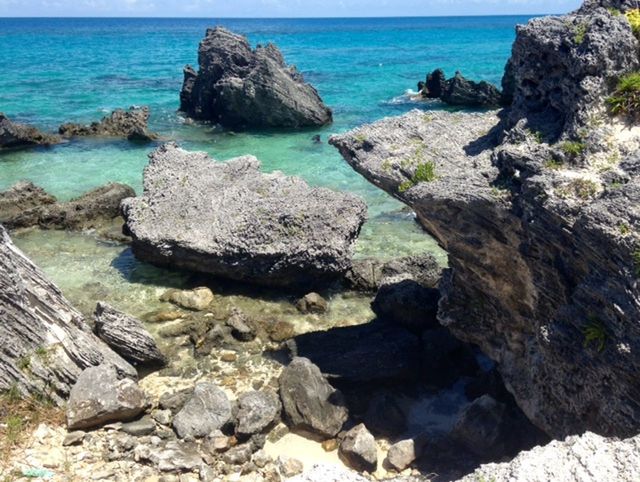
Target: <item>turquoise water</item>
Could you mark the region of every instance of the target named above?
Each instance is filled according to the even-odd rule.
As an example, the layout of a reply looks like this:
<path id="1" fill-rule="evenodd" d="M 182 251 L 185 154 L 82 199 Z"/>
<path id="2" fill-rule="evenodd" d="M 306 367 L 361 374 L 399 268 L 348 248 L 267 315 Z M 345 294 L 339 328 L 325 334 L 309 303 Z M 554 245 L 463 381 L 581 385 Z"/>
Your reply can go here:
<path id="1" fill-rule="evenodd" d="M 92 121 L 121 106 L 148 105 L 152 109 L 151 128 L 167 139 L 178 140 L 185 148 L 204 150 L 220 161 L 242 154 L 255 154 L 263 163 L 263 168 L 301 176 L 311 184 L 358 193 L 368 202 L 370 218 L 357 245 L 358 256 L 389 257 L 425 251 L 439 252 L 435 243 L 418 228 L 411 214 L 398 202 L 366 182 L 345 163 L 334 148 L 326 144 L 328 136 L 389 115 L 397 115 L 414 108 L 442 108 L 436 103 L 414 103 L 405 94 L 432 69 L 442 67 L 451 76 L 457 68 L 469 77 L 499 83 L 513 41 L 515 24 L 526 22 L 526 17 L 464 17 L 450 18 L 244 20 L 184 19 L 0 19 L 0 110 L 12 118 L 51 131 L 65 121 Z M 208 126 L 186 124 L 177 112 L 184 64 L 197 62 L 197 46 L 207 27 L 220 24 L 248 36 L 252 44 L 274 42 L 281 48 L 288 62 L 296 64 L 334 111 L 335 124 L 322 129 L 299 132 L 227 133 Z M 125 182 L 140 190 L 143 169 L 152 146 L 142 146 L 120 141 L 88 140 L 50 148 L 0 154 L 0 190 L 19 180 L 28 178 L 64 200 L 109 181 Z M 46 262 L 53 277 L 62 285 L 75 286 L 69 279 L 75 257 L 65 258 L 55 243 L 37 241 L 48 234 L 32 234 L 25 243 L 31 256 Z M 93 251 L 82 242 L 72 243 L 79 254 Z M 318 133 L 325 142 L 315 146 L 310 139 Z M 110 250 L 101 250 L 105 260 L 114 255 Z M 106 272 L 97 270 L 94 277 L 107 276 Z"/>

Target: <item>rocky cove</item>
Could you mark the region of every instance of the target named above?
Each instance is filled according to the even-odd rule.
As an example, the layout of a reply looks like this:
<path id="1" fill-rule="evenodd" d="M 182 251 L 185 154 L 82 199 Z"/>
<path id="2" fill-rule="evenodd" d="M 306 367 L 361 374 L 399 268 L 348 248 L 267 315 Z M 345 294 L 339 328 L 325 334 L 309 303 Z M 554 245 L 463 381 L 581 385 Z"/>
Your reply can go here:
<path id="1" fill-rule="evenodd" d="M 640 136 L 628 104 L 612 113 L 613 102 L 627 102 L 623 81 L 638 70 L 640 46 L 634 32 L 632 4 L 590 1 L 571 15 L 535 19 L 519 27 L 500 91 L 489 89 L 503 110 L 459 111 L 420 109 L 334 136 L 329 139 L 355 171 L 414 211 L 419 224 L 447 253 L 446 261 L 418 249 L 406 256 L 370 257 L 358 254 L 357 243 L 368 209 L 356 195 L 316 187 L 283 173 L 264 173 L 257 157 L 245 156 L 222 163 L 163 139 L 151 147 L 141 192 L 115 183 L 69 201 L 61 201 L 27 181 L 1 193 L 0 292 L 0 387 L 3 391 L 3 476 L 85 480 L 293 480 L 297 481 L 424 480 L 638 480 L 637 338 L 638 288 L 636 165 Z M 209 30 L 200 47 L 200 72 L 186 68 L 181 103 L 187 116 L 247 128 L 245 109 L 280 115 L 250 118 L 269 127 L 303 126 L 300 115 L 330 122 L 329 110 L 273 45 L 252 50 L 244 39 L 220 28 Z M 157 135 L 147 130 L 147 111 L 120 111 L 91 126 L 61 126 L 59 136 L 120 136 L 131 142 L 155 142 Z M 1 117 L 8 148 L 52 143 L 47 136 Z M 448 98 L 477 97 L 469 106 L 485 105 L 487 87 L 456 76 L 443 84 Z M 69 263 L 57 282 L 62 292 L 41 269 Z M 275 94 L 269 91 L 269 76 L 277 77 Z M 291 98 L 305 97 L 298 113 Z"/>

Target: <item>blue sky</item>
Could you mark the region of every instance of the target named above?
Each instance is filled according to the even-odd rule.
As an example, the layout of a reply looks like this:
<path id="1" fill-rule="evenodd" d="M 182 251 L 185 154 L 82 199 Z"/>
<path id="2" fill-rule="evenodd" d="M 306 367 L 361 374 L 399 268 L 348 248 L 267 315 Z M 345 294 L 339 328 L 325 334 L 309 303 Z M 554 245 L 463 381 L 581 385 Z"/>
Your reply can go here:
<path id="1" fill-rule="evenodd" d="M 299 17 L 409 16 L 472 15 L 562 13 L 578 8 L 582 0 L 177 0 L 0 0 L 0 16 L 139 16 L 162 17 Z"/>

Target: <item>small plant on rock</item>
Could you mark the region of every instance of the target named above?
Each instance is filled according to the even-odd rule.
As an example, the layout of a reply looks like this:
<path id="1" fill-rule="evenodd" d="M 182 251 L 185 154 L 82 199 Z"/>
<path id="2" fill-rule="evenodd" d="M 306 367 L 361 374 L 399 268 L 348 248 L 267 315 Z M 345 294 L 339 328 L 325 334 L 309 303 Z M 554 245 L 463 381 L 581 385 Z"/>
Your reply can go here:
<path id="1" fill-rule="evenodd" d="M 608 337 L 607 331 L 600 319 L 592 318 L 583 330 L 584 338 L 584 347 L 586 348 L 594 343 L 599 353 L 603 351 Z"/>
<path id="2" fill-rule="evenodd" d="M 582 44 L 584 42 L 586 34 L 588 29 L 588 25 L 585 23 L 580 23 L 574 27 L 574 42 L 578 45 Z"/>
<path id="3" fill-rule="evenodd" d="M 406 181 L 401 184 L 398 189 L 401 193 L 406 191 L 412 187 L 422 182 L 429 182 L 434 181 L 437 177 L 435 173 L 435 161 L 427 161 L 421 163 L 417 166 L 416 170 L 411 179 Z"/>
<path id="4" fill-rule="evenodd" d="M 640 115 L 640 72 L 634 72 L 624 76 L 619 79 L 616 89 L 612 96 L 607 99 L 611 113 L 615 115 L 623 115 L 637 119 Z"/>
<path id="5" fill-rule="evenodd" d="M 573 158 L 575 158 L 583 154 L 587 146 L 584 143 L 576 141 L 565 141 L 560 145 L 560 149 L 567 155 Z"/>
<path id="6" fill-rule="evenodd" d="M 640 277 L 640 248 L 637 248 L 632 254 L 633 261 L 635 273 L 636 277 Z"/>
<path id="7" fill-rule="evenodd" d="M 552 170 L 558 170 L 562 168 L 562 163 L 559 161 L 555 159 L 548 159 L 544 164 L 545 167 Z"/>
<path id="8" fill-rule="evenodd" d="M 631 26 L 634 35 L 638 38 L 640 38 L 640 9 L 633 9 L 626 12 L 625 15 Z"/>

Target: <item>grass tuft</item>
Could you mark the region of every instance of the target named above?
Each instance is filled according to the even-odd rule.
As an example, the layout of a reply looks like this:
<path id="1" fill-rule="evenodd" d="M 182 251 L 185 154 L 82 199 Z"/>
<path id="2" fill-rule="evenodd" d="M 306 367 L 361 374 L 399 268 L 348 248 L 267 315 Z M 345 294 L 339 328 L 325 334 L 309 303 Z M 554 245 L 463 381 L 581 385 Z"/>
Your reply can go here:
<path id="1" fill-rule="evenodd" d="M 608 336 L 606 329 L 601 321 L 597 319 L 593 319 L 583 328 L 584 342 L 584 347 L 586 348 L 594 343 L 597 349 L 600 353 L 604 350 Z"/>
<path id="2" fill-rule="evenodd" d="M 633 9 L 626 12 L 625 15 L 631 26 L 633 34 L 638 38 L 640 38 L 640 9 Z"/>
<path id="3" fill-rule="evenodd" d="M 607 100 L 612 114 L 617 115 L 623 115 L 635 118 L 640 117 L 640 72 L 634 72 L 623 76 L 619 80 L 615 92 Z"/>
<path id="4" fill-rule="evenodd" d="M 401 184 L 398 189 L 401 193 L 406 191 L 412 187 L 422 182 L 431 182 L 438 178 L 437 177 L 435 171 L 435 161 L 426 161 L 421 163 L 417 166 L 416 170 L 411 179 L 406 181 Z"/>

